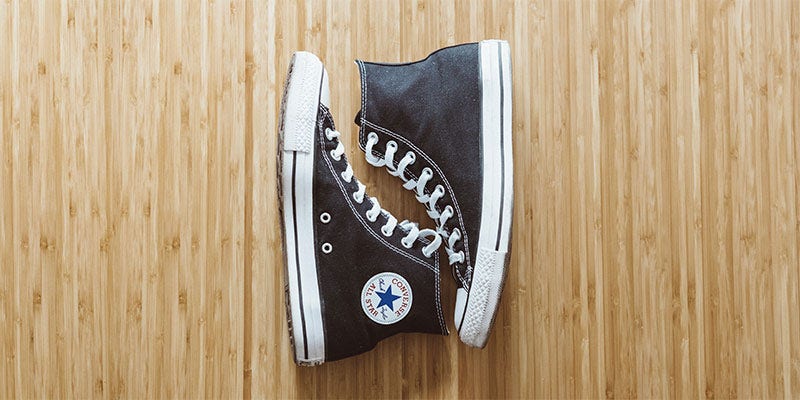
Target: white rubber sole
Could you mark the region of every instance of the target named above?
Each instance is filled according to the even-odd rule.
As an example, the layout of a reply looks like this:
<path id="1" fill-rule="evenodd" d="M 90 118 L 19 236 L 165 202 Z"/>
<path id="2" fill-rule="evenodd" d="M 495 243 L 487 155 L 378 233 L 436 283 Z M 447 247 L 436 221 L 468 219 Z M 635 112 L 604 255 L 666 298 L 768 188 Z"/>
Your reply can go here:
<path id="1" fill-rule="evenodd" d="M 316 365 L 325 361 L 325 339 L 317 274 L 313 206 L 314 136 L 319 106 L 324 94 L 327 102 L 327 78 L 322 64 L 315 55 L 305 52 L 297 52 L 292 59 L 282 102 L 279 129 L 280 139 L 278 153 L 280 196 L 286 265 L 285 280 L 288 325 L 296 363 L 300 365 Z"/>
<path id="2" fill-rule="evenodd" d="M 470 290 L 458 289 L 455 310 L 455 322 L 461 341 L 473 347 L 485 347 L 498 309 L 506 274 L 513 210 L 512 108 L 511 56 L 508 42 L 499 40 L 480 41 L 480 55 L 482 90 L 483 191 L 482 214 L 479 237 Z"/>

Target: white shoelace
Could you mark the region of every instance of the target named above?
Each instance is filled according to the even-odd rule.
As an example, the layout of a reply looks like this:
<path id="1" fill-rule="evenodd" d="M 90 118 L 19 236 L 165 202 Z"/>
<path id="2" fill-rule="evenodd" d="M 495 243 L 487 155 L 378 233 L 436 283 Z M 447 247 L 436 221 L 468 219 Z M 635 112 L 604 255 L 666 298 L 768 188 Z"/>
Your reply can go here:
<path id="1" fill-rule="evenodd" d="M 398 226 L 405 232 L 405 236 L 401 240 L 401 245 L 407 249 L 411 249 L 415 241 L 421 237 L 431 241 L 428 245 L 424 246 L 422 250 L 424 256 L 430 258 L 443 242 L 436 230 L 430 229 L 419 229 L 418 224 L 405 220 L 400 222 L 390 213 L 386 210 L 382 209 L 377 199 L 365 195 L 366 187 L 361 182 L 354 178 L 352 167 L 348 162 L 345 170 L 341 174 L 342 179 L 348 183 L 355 179 L 358 190 L 352 194 L 353 200 L 360 204 L 364 202 L 365 196 L 372 204 L 372 208 L 365 213 L 367 220 L 371 222 L 375 222 L 380 214 L 384 215 L 388 219 L 380 231 L 386 237 L 391 237 Z M 336 141 L 336 147 L 330 151 L 330 155 L 335 161 L 340 161 L 345 152 L 344 146 L 339 139 L 340 132 L 326 128 L 325 133 L 326 139 L 330 141 Z"/>
<path id="2" fill-rule="evenodd" d="M 447 237 L 447 243 L 445 247 L 451 265 L 465 260 L 464 251 L 455 252 L 454 246 L 461 238 L 461 231 L 456 227 L 448 234 L 445 228 L 445 224 L 454 214 L 452 206 L 447 204 L 441 212 L 437 211 L 436 204 L 445 194 L 445 189 L 441 184 L 437 185 L 429 195 L 425 193 L 425 187 L 433 176 L 432 170 L 428 167 L 423 168 L 420 176 L 417 180 L 406 178 L 405 169 L 416 161 L 415 153 L 408 151 L 394 168 L 394 160 L 398 147 L 397 143 L 392 140 L 387 142 L 385 154 L 383 159 L 372 154 L 373 148 L 379 141 L 376 132 L 369 132 L 366 147 L 366 161 L 375 167 L 385 167 L 391 175 L 401 178 L 404 182 L 403 187 L 408 190 L 413 190 L 418 201 L 425 205 L 429 216 L 437 222 L 437 232 L 443 236 Z"/>

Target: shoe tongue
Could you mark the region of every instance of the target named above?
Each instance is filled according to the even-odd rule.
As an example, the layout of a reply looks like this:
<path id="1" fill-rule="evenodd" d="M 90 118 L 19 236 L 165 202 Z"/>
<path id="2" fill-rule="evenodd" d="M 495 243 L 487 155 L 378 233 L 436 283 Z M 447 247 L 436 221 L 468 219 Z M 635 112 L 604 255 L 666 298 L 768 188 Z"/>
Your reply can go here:
<path id="1" fill-rule="evenodd" d="M 354 122 L 357 126 L 361 126 L 362 116 L 362 110 L 359 110 L 355 116 Z"/>

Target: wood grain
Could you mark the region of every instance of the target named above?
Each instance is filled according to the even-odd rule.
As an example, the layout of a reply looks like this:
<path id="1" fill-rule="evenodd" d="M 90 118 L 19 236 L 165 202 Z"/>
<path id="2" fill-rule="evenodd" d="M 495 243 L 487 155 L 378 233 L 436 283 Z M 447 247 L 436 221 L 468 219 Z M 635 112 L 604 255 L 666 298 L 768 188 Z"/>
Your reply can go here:
<path id="1" fill-rule="evenodd" d="M 800 185 L 800 4 L 796 1 L 477 1 L 275 1 L 242 0 L 6 1 L 0 6 L 0 398 L 466 397 L 471 398 L 800 398 Z M 314 368 L 297 368 L 291 359 L 283 300 L 282 259 L 276 191 L 276 123 L 285 71 L 293 50 L 313 51 L 324 61 L 331 77 L 333 110 L 358 176 L 390 211 L 430 226 L 422 208 L 394 177 L 365 164 L 351 122 L 360 101 L 354 58 L 395 62 L 415 60 L 442 46 L 486 38 L 508 39 L 513 53 L 516 188 L 513 253 L 509 278 L 493 336 L 485 350 L 463 347 L 456 337 L 402 336 L 389 339 L 369 354 Z M 444 286 L 448 316 L 452 311 L 453 283 Z"/>

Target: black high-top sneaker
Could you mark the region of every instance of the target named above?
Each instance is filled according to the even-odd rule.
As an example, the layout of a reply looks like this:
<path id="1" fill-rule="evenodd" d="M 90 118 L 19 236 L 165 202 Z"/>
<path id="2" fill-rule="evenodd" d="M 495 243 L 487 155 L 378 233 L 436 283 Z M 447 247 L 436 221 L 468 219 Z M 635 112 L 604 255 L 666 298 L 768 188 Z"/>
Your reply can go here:
<path id="1" fill-rule="evenodd" d="M 282 103 L 278 157 L 286 272 L 285 276 L 287 312 L 295 360 L 299 365 L 313 365 L 366 352 L 383 339 L 400 332 L 447 333 L 441 310 L 438 250 L 442 240 L 434 230 L 422 229 L 407 221 L 398 222 L 391 214 L 381 208 L 377 200 L 366 195 L 364 186 L 354 176 L 329 110 L 329 93 L 327 72 L 317 57 L 310 53 L 298 52 L 292 58 Z"/>
<path id="2" fill-rule="evenodd" d="M 377 167 L 385 166 L 391 174 L 403 179 L 405 188 L 414 192 L 417 199 L 425 205 L 438 230 L 446 239 L 445 247 L 458 285 L 455 321 L 461 340 L 471 346 L 482 347 L 486 344 L 497 309 L 506 274 L 512 223 L 513 196 L 511 58 L 508 43 L 504 41 L 488 40 L 438 50 L 421 61 L 403 64 L 388 64 L 357 61 L 361 76 L 362 104 L 355 121 L 360 127 L 360 145 L 369 163 Z"/>

